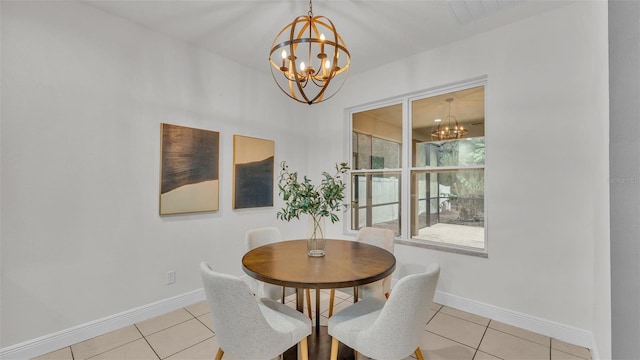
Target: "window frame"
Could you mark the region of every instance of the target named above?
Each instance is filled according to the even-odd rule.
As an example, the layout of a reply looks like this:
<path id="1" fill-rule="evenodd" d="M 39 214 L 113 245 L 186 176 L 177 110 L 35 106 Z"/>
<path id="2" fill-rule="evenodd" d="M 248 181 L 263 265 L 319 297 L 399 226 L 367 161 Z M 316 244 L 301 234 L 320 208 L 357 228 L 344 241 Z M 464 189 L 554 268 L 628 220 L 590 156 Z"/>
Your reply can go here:
<path id="1" fill-rule="evenodd" d="M 482 249 L 446 243 L 442 243 L 419 239 L 414 239 L 411 234 L 411 177 L 414 171 L 430 170 L 429 171 L 445 170 L 447 168 L 421 167 L 412 166 L 413 162 L 411 141 L 412 121 L 411 106 L 412 102 L 427 98 L 480 86 L 484 87 L 485 118 L 484 131 L 485 154 L 489 153 L 488 135 L 489 123 L 488 91 L 489 87 L 487 75 L 459 82 L 427 89 L 386 99 L 348 108 L 344 112 L 346 158 L 353 159 L 352 139 L 353 129 L 353 114 L 393 105 L 402 104 L 402 140 L 400 169 L 374 169 L 370 171 L 378 173 L 387 171 L 400 173 L 400 236 L 396 236 L 395 242 L 399 244 L 487 258 L 489 251 L 489 220 L 487 191 L 490 181 L 488 156 L 485 155 L 484 165 L 477 165 L 454 167 L 458 170 L 471 169 L 484 169 L 484 248 Z M 352 219 L 351 208 L 345 212 L 343 227 L 343 234 L 355 236 L 358 230 L 352 230 Z M 351 201 L 352 197 L 351 173 L 349 185 L 346 190 L 345 198 Z M 351 170 L 352 173 L 360 173 L 369 171 Z"/>

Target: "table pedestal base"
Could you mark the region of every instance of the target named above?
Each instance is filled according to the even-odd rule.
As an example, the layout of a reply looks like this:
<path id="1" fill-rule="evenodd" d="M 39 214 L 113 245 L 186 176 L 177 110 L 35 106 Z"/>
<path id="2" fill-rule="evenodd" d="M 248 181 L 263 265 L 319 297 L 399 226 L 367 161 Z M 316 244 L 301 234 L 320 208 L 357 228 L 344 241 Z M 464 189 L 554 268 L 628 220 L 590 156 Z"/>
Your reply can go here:
<path id="1" fill-rule="evenodd" d="M 326 326 L 320 326 L 320 330 L 317 332 L 314 326 L 312 333 L 308 338 L 309 360 L 325 360 L 330 359 L 331 343 L 331 338 L 328 334 L 328 330 Z M 340 344 L 338 354 L 338 360 L 355 360 L 355 353 L 352 349 L 341 343 Z M 297 360 L 297 346 L 295 346 L 284 353 L 283 360 Z"/>

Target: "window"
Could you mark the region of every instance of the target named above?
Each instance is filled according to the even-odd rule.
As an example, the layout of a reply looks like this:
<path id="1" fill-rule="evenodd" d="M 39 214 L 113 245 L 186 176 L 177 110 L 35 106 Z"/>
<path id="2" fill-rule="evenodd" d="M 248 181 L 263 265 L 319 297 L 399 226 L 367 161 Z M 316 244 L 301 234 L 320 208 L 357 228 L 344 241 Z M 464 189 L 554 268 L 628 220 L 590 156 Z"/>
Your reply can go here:
<path id="1" fill-rule="evenodd" d="M 352 129 L 352 144 L 353 154 L 352 158 L 351 185 L 351 228 L 356 230 L 366 226 L 389 228 L 399 235 L 401 227 L 400 216 L 401 209 L 400 194 L 401 165 L 402 159 L 402 105 L 398 104 L 370 111 L 360 112 L 353 114 Z M 377 117 L 383 114 L 382 118 Z"/>
<path id="2" fill-rule="evenodd" d="M 353 231 L 365 226 L 383 227 L 393 229 L 401 242 L 419 246 L 435 247 L 465 253 L 486 254 L 485 225 L 486 221 L 484 192 L 485 184 L 485 80 L 479 80 L 460 86 L 399 98 L 395 104 L 350 112 L 352 137 L 351 206 L 350 226 Z"/>

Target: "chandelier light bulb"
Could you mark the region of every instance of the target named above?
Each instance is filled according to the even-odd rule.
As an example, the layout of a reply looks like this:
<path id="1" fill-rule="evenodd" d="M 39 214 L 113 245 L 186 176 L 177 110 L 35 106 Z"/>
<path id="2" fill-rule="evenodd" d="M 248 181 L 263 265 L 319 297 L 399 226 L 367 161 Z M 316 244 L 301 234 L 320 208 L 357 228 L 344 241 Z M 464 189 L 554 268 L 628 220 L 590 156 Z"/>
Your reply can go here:
<path id="1" fill-rule="evenodd" d="M 287 55 L 286 50 L 283 50 L 281 55 L 282 57 L 282 64 L 280 68 L 280 71 L 285 72 L 289 71 L 288 70 L 288 66 L 287 68 L 285 61 L 286 62 Z"/>
<path id="2" fill-rule="evenodd" d="M 327 56 L 324 53 L 324 47 L 325 37 L 323 33 L 321 33 L 320 36 L 320 54 L 318 56 L 321 58 L 324 56 L 322 55 Z"/>

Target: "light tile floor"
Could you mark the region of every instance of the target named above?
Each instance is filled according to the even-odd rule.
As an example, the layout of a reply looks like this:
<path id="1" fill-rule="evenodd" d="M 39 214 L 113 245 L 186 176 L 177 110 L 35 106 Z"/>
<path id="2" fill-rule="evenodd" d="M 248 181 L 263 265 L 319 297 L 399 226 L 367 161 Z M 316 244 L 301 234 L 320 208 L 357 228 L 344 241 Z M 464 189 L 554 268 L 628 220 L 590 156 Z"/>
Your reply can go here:
<path id="1" fill-rule="evenodd" d="M 452 308 L 434 304 L 433 313 L 426 326 L 422 338 L 421 348 L 426 360 L 493 360 L 498 359 L 513 360 L 578 360 L 591 359 L 590 350 L 545 336 Z M 37 360 L 53 359 L 60 360 L 104 359 L 114 360 L 123 359 L 145 360 L 150 359 L 188 360 L 203 359 L 212 360 L 215 356 L 218 346 L 209 315 L 207 304 L 203 301 L 179 310 L 126 327 L 38 357 Z M 321 291 L 321 325 L 327 325 L 329 291 Z M 336 292 L 335 312 L 351 304 L 351 300 L 347 294 Z M 289 306 L 295 307 L 295 295 L 286 299 Z M 315 296 L 312 295 L 312 309 L 315 309 Z"/>

